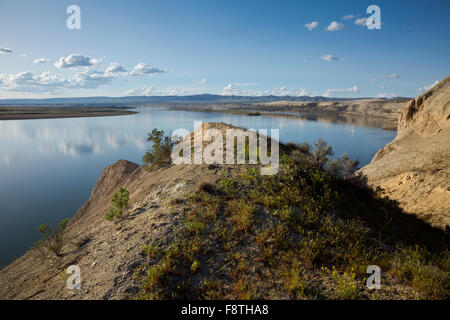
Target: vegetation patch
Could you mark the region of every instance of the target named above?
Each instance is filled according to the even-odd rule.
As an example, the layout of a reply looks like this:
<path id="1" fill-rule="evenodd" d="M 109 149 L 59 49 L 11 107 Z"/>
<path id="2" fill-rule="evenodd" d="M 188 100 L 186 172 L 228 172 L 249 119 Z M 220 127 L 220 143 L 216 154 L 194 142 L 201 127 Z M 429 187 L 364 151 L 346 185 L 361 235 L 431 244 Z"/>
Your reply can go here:
<path id="1" fill-rule="evenodd" d="M 411 298 L 415 292 L 421 297 L 429 299 L 449 299 L 449 238 L 447 234 L 402 211 L 395 203 L 386 198 L 379 198 L 364 184 L 364 178 L 353 175 L 357 164 L 346 156 L 332 161 L 328 158 L 333 150 L 324 142 L 318 142 L 314 148 L 308 145 L 288 145 L 288 151 L 282 155 L 279 174 L 264 177 L 256 165 L 241 166 L 241 171 L 223 177 L 211 188 L 198 188 L 187 200 L 182 214 L 183 224 L 172 231 L 171 236 L 156 243 L 145 244 L 143 251 L 146 261 L 136 271 L 136 278 L 142 286 L 138 299 L 338 299 Z M 393 277 L 383 277 L 381 290 L 366 289 L 367 269 L 369 265 L 378 265 L 384 274 L 389 273 Z M 403 296 L 390 297 L 392 287 L 405 287 Z"/>

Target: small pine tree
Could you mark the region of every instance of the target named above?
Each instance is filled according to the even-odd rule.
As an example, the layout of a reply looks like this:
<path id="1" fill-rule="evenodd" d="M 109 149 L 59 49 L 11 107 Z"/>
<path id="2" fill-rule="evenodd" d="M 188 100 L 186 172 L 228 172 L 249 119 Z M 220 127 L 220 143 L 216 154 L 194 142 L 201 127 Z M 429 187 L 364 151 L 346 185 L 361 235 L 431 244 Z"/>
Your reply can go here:
<path id="1" fill-rule="evenodd" d="M 42 241 L 49 251 L 53 252 L 58 258 L 61 254 L 61 250 L 63 246 L 63 233 L 67 226 L 69 222 L 69 217 L 59 223 L 57 227 L 47 224 L 43 224 L 39 226 L 38 231 L 44 236 Z"/>
<path id="2" fill-rule="evenodd" d="M 317 142 L 314 142 L 315 149 L 312 153 L 313 156 L 315 160 L 317 167 L 323 169 L 326 164 L 327 164 L 328 160 L 328 156 L 330 156 L 334 155 L 332 148 L 326 141 L 321 138 L 319 138 Z"/>
<path id="3" fill-rule="evenodd" d="M 171 137 L 164 134 L 164 131 L 156 129 L 154 129 L 148 135 L 147 142 L 153 142 L 152 149 L 147 151 L 142 160 L 145 164 L 149 164 L 152 166 L 158 165 L 159 166 L 170 164 L 172 163 L 171 154 L 172 150 L 175 144 L 171 139 Z"/>
<path id="4" fill-rule="evenodd" d="M 110 221 L 112 220 L 116 217 L 120 219 L 121 218 L 123 214 L 125 209 L 128 207 L 129 203 L 129 191 L 123 187 L 120 187 L 119 191 L 114 193 L 113 197 L 111 201 L 113 205 L 113 208 L 111 208 L 110 212 L 106 214 L 106 219 Z"/>

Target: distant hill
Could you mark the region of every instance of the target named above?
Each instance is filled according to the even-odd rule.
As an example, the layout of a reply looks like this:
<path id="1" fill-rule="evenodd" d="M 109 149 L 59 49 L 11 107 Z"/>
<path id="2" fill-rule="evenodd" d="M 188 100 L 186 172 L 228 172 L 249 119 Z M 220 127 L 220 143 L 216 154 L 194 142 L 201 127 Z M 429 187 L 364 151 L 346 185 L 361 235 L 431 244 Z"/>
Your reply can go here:
<path id="1" fill-rule="evenodd" d="M 138 96 L 116 97 L 105 97 L 101 96 L 97 97 L 61 98 L 35 99 L 0 99 L 0 105 L 73 105 L 77 106 L 88 105 L 100 105 L 109 104 L 118 105 L 138 103 L 153 103 L 176 102 L 261 102 L 284 101 L 313 101 L 317 102 L 324 101 L 336 101 L 361 99 L 363 98 L 332 98 L 320 96 L 275 96 L 271 95 L 267 96 L 236 96 L 234 95 L 228 96 L 209 94 L 197 94 L 199 95 L 177 96 Z"/>

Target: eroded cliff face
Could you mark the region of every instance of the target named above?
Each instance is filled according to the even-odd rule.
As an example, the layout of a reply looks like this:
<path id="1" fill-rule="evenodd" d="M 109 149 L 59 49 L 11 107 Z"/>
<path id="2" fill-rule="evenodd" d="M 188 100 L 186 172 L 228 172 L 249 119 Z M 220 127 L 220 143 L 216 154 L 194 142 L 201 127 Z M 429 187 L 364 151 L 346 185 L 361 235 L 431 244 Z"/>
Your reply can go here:
<path id="1" fill-rule="evenodd" d="M 410 101 L 400 115 L 398 122 L 398 134 L 393 141 L 377 152 L 370 164 L 360 170 L 367 175 L 371 185 L 383 188 L 382 192 L 400 203 L 400 206 L 408 212 L 415 213 L 435 226 L 443 228 L 450 224 L 450 75 L 437 84 L 430 90 Z"/>

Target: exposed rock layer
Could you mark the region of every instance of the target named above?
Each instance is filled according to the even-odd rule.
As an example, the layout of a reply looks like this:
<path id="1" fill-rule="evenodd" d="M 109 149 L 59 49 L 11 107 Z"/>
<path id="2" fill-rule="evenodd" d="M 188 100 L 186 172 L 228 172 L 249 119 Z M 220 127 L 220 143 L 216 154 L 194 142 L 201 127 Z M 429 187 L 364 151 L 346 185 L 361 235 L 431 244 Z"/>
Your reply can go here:
<path id="1" fill-rule="evenodd" d="M 407 211 L 418 215 L 428 221 L 433 225 L 444 228 L 450 224 L 450 75 L 428 91 L 409 102 L 401 114 L 398 121 L 398 134 L 393 141 L 377 152 L 370 164 L 360 170 L 369 177 L 369 183 L 382 188 L 384 193 L 393 199 L 399 202 L 401 207 Z"/>

